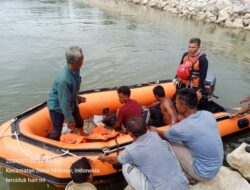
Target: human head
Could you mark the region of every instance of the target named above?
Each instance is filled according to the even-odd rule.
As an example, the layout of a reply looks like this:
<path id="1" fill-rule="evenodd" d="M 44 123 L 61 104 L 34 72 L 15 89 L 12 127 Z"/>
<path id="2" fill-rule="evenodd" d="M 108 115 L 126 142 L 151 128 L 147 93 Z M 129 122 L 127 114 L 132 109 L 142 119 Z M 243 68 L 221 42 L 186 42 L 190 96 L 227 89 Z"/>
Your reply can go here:
<path id="1" fill-rule="evenodd" d="M 188 49 L 190 54 L 193 55 L 198 51 L 200 47 L 201 41 L 199 38 L 191 38 L 189 41 Z"/>
<path id="2" fill-rule="evenodd" d="M 69 67 L 74 71 L 79 70 L 81 67 L 83 63 L 84 57 L 83 52 L 82 54 L 82 49 L 80 47 L 76 46 L 73 46 L 69 48 L 66 52 L 66 60 Z"/>
<path id="3" fill-rule="evenodd" d="M 80 183 L 91 182 L 92 180 L 92 174 L 90 162 L 86 157 L 84 157 L 78 160 L 73 163 L 70 169 L 70 173 L 73 181 L 75 183 Z"/>
<path id="4" fill-rule="evenodd" d="M 165 97 L 165 93 L 164 88 L 160 85 L 158 85 L 153 88 L 153 92 L 157 100 L 160 98 L 161 98 Z"/>
<path id="5" fill-rule="evenodd" d="M 144 120 L 143 117 L 137 116 L 132 116 L 127 122 L 128 131 L 133 135 L 131 136 L 136 138 L 141 136 L 145 134 L 147 131 L 146 125 Z"/>
<path id="6" fill-rule="evenodd" d="M 191 110 L 197 109 L 198 100 L 197 95 L 195 90 L 188 88 L 183 88 L 179 90 L 178 90 L 177 94 L 176 103 L 176 108 L 179 114 L 184 115 L 186 111 Z"/>
<path id="7" fill-rule="evenodd" d="M 131 92 L 128 86 L 122 86 L 118 88 L 117 91 L 120 103 L 123 103 L 121 104 L 125 103 L 129 98 L 130 100 L 130 96 Z"/>

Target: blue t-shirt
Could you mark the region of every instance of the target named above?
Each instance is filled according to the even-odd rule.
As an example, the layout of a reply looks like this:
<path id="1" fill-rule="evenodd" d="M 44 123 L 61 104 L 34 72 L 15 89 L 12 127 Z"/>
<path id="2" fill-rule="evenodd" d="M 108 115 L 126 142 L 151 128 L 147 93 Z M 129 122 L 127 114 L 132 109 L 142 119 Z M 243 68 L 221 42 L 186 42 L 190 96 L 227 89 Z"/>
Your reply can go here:
<path id="1" fill-rule="evenodd" d="M 216 119 L 212 113 L 205 111 L 198 111 L 188 117 L 182 121 L 174 125 L 167 131 L 164 134 L 170 142 L 176 142 L 180 141 L 184 144 L 190 149 L 193 159 L 193 168 L 197 175 L 207 179 L 213 178 L 218 172 L 222 164 L 223 158 L 223 146 L 222 142 L 217 125 Z"/>
<path id="2" fill-rule="evenodd" d="M 144 174 L 151 185 L 150 190 L 186 190 L 188 187 L 188 181 L 184 175 L 181 168 L 174 155 L 170 151 L 169 146 L 159 137 L 157 133 L 153 132 L 149 132 L 138 138 L 135 142 L 134 142 L 126 147 L 125 149 L 118 158 L 118 161 L 122 164 L 128 163 L 135 166 Z"/>

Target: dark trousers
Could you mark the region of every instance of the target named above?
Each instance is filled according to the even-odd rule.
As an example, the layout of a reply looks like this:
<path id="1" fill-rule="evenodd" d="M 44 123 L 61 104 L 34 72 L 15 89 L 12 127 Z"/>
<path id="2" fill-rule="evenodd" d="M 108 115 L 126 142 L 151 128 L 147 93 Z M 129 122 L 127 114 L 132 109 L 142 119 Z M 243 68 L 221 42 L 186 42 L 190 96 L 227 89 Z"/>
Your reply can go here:
<path id="1" fill-rule="evenodd" d="M 215 102 L 211 100 L 206 99 L 208 98 L 203 97 L 200 101 L 198 105 L 198 110 L 204 110 L 208 111 L 212 113 L 223 112 L 225 112 L 225 109 L 221 106 Z"/>
<path id="2" fill-rule="evenodd" d="M 215 102 L 211 100 L 208 100 L 208 99 L 204 94 L 203 92 L 203 97 L 201 99 L 198 104 L 198 110 L 205 110 L 211 112 L 211 113 L 224 112 L 225 110 L 224 108 Z M 185 87 L 182 83 L 181 85 L 177 87 L 177 91 L 183 88 L 185 88 Z M 174 105 L 176 104 L 176 100 L 177 92 L 176 92 L 173 98 Z M 198 89 L 196 88 L 192 88 L 196 91 Z"/>
<path id="3" fill-rule="evenodd" d="M 153 126 L 158 127 L 166 125 L 164 122 L 162 113 L 161 112 L 160 106 L 156 106 L 156 107 L 149 108 L 150 112 L 150 119 L 148 125 L 149 125 Z"/>
<path id="4" fill-rule="evenodd" d="M 52 122 L 52 131 L 48 136 L 48 138 L 60 141 L 60 137 L 62 130 L 64 119 L 65 119 L 63 114 L 55 111 L 53 110 L 49 110 L 50 117 Z M 79 128 L 83 127 L 83 120 L 80 115 L 79 110 L 80 109 L 76 108 L 73 113 L 72 113 L 76 123 L 76 128 Z"/>

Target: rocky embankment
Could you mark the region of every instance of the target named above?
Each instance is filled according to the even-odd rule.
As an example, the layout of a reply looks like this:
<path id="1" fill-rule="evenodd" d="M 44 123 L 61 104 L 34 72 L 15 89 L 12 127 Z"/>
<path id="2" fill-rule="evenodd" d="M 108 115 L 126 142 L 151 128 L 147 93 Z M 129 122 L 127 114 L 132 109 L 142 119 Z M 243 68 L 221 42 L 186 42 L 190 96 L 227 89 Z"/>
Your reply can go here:
<path id="1" fill-rule="evenodd" d="M 180 16 L 184 16 L 198 20 L 201 20 L 207 22 L 219 24 L 228 27 L 239 28 L 243 29 L 250 30 L 250 0 L 125 0 L 127 1 L 146 6 L 148 6 L 170 12 L 176 14 Z"/>

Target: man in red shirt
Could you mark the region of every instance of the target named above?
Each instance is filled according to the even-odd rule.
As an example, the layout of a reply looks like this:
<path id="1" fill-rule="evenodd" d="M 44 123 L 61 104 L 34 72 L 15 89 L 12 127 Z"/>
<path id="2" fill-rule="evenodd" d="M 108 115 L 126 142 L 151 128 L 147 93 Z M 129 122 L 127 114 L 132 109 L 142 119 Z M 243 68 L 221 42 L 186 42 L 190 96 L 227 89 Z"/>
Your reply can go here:
<path id="1" fill-rule="evenodd" d="M 117 91 L 120 103 L 124 105 L 117 111 L 117 120 L 115 124 L 115 128 L 119 128 L 123 125 L 122 124 L 126 127 L 126 132 L 128 132 L 127 125 L 127 121 L 133 116 L 142 116 L 142 110 L 141 106 L 136 100 L 130 99 L 130 96 L 131 92 L 128 86 L 122 86 L 117 89 Z"/>

